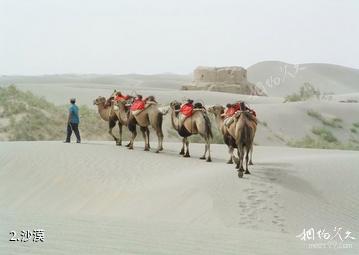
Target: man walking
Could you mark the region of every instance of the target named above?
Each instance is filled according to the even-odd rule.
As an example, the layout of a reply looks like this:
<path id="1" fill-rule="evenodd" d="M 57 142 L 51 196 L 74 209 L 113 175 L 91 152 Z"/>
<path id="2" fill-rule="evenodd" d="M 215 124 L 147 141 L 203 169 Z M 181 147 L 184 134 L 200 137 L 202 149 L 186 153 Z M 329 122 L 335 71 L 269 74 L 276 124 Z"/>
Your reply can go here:
<path id="1" fill-rule="evenodd" d="M 65 143 L 70 143 L 72 132 L 73 130 L 75 134 L 77 139 L 77 143 L 81 143 L 80 133 L 78 128 L 79 122 L 79 110 L 76 104 L 76 100 L 77 99 L 73 98 L 71 100 L 70 98 L 71 107 L 70 105 L 69 112 L 67 126 L 67 135 Z"/>

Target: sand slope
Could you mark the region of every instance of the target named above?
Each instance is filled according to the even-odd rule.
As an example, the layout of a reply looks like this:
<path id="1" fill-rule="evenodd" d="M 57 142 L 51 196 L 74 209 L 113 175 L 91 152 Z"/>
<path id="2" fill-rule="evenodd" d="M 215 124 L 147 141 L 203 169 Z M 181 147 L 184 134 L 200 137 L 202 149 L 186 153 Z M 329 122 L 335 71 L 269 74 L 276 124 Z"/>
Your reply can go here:
<path id="1" fill-rule="evenodd" d="M 178 156 L 179 143 L 165 143 L 165 153 L 142 152 L 143 146 L 140 142 L 134 151 L 105 142 L 92 142 L 84 144 L 64 144 L 60 142 L 1 142 L 0 147 L 0 224 L 1 231 L 0 250 L 6 254 L 344 254 L 358 254 L 358 242 L 353 242 L 353 248 L 344 250 L 326 249 L 309 249 L 295 237 L 305 228 L 314 227 L 330 229 L 338 225 L 355 233 L 359 233 L 359 222 L 356 214 L 359 209 L 359 173 L 356 167 L 359 163 L 359 152 L 292 149 L 277 147 L 256 147 L 254 159 L 256 165 L 251 167 L 252 175 L 238 180 L 233 166 L 224 164 L 227 158 L 225 145 L 212 145 L 214 162 L 209 163 L 198 160 L 204 145 L 196 144 L 191 146 L 192 158 L 184 159 Z M 42 244 L 8 242 L 10 230 L 41 228 L 46 230 L 46 241 Z"/>
<path id="2" fill-rule="evenodd" d="M 32 84 L 26 83 L 18 84 L 19 89 L 26 91 L 29 90 L 36 95 L 44 96 L 49 101 L 61 105 L 66 104 L 69 97 L 76 96 L 79 105 L 87 105 L 96 112 L 96 108 L 93 104 L 93 100 L 99 96 L 107 96 L 117 89 L 129 94 L 139 93 L 145 96 L 150 95 L 155 95 L 159 103 L 167 106 L 173 100 L 182 100 L 190 98 L 208 105 L 220 104 L 225 105 L 229 102 L 234 102 L 239 100 L 243 100 L 256 110 L 258 118 L 261 122 L 254 142 L 259 145 L 286 145 L 290 142 L 302 139 L 308 135 L 316 137 L 312 132 L 312 128 L 319 128 L 324 127 L 330 131 L 338 140 L 344 144 L 352 143 L 358 146 L 359 140 L 359 130 L 352 131 L 354 123 L 359 123 L 359 108 L 357 103 L 339 103 L 339 101 L 358 98 L 358 93 L 354 93 L 334 95 L 329 98 L 324 98 L 320 100 L 315 99 L 302 102 L 284 103 L 283 97 L 266 97 L 242 95 L 227 93 L 204 91 L 182 91 L 174 89 L 153 88 L 143 87 L 132 88 L 124 85 L 85 83 L 44 83 Z M 332 127 L 323 125 L 320 120 L 314 118 L 308 115 L 308 111 L 314 111 L 321 114 L 329 120 L 336 118 L 340 119 L 341 128 Z M 169 113 L 164 119 L 164 125 L 165 134 L 167 139 L 173 139 L 169 134 L 168 130 L 172 130 Z M 0 109 L 0 128 L 5 127 L 10 120 L 9 118 L 2 118 Z M 0 132 L 0 140 L 7 140 L 7 135 Z M 103 136 L 99 140 L 105 139 Z M 109 140 L 112 137 L 107 136 Z"/>
<path id="3" fill-rule="evenodd" d="M 359 74 L 359 70 L 357 69 L 332 64 L 314 63 L 309 63 L 296 65 L 278 61 L 264 61 L 253 65 L 248 68 L 248 80 L 257 85 L 260 84 L 264 85 L 265 91 L 269 96 L 285 96 L 297 92 L 299 87 L 303 85 L 303 83 L 308 82 L 318 89 L 323 93 L 329 93 L 340 94 L 358 92 Z"/>

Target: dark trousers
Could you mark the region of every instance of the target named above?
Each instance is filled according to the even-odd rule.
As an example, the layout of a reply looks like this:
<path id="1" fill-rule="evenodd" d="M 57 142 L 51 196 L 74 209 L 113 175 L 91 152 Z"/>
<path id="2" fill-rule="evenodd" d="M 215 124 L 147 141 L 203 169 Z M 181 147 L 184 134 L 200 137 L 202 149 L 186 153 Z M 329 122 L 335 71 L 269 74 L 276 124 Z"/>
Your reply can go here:
<path id="1" fill-rule="evenodd" d="M 80 131 L 79 133 L 78 125 L 80 124 L 76 123 L 69 123 L 67 126 L 67 135 L 66 142 L 70 142 L 72 133 L 73 130 L 75 134 L 77 139 L 77 142 L 81 142 Z"/>

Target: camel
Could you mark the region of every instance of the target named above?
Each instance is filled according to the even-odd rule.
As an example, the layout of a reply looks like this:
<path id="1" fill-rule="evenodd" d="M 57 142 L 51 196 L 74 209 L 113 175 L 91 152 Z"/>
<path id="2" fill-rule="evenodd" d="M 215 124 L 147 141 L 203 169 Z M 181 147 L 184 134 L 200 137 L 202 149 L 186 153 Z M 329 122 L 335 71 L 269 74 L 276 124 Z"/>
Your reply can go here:
<path id="1" fill-rule="evenodd" d="M 144 150 L 148 152 L 150 148 L 149 141 L 150 132 L 148 127 L 151 126 L 156 132 L 158 139 L 158 146 L 156 152 L 157 153 L 163 150 L 163 140 L 164 136 L 163 134 L 162 127 L 163 117 L 164 113 L 159 110 L 158 106 L 155 102 L 153 97 L 148 97 L 154 100 L 152 101 L 148 100 L 149 103 L 146 104 L 145 109 L 138 113 L 134 115 L 131 111 L 128 121 L 128 128 L 132 134 L 129 145 L 129 149 L 133 149 L 134 141 L 137 135 L 136 129 L 136 125 L 139 125 L 143 135 L 145 142 L 145 146 Z"/>
<path id="2" fill-rule="evenodd" d="M 213 136 L 211 129 L 211 124 L 208 116 L 204 113 L 202 109 L 194 109 L 193 115 L 185 119 L 181 128 L 179 127 L 179 123 L 178 112 L 180 108 L 181 103 L 177 101 L 172 101 L 170 104 L 170 108 L 172 109 L 171 120 L 173 128 L 177 131 L 179 135 L 183 137 L 182 142 L 182 148 L 179 154 L 185 157 L 190 157 L 189 150 L 189 144 L 188 137 L 195 134 L 199 134 L 205 141 L 205 150 L 203 156 L 199 159 L 206 159 L 206 155 L 208 151 L 207 162 L 211 162 L 210 145 L 210 140 Z"/>
<path id="3" fill-rule="evenodd" d="M 108 105 L 107 107 L 106 103 L 107 101 L 105 97 L 103 97 L 99 96 L 98 98 L 94 100 L 93 104 L 97 106 L 100 117 L 105 121 L 109 122 L 109 128 L 108 132 L 113 138 L 116 143 L 117 147 L 122 145 L 122 127 L 124 124 L 118 117 L 113 108 L 113 105 Z M 116 124 L 117 123 L 118 123 L 119 129 L 119 133 L 120 137 L 119 138 L 115 136 L 112 132 L 113 129 Z"/>
<path id="4" fill-rule="evenodd" d="M 253 146 L 253 142 L 255 134 L 256 118 L 251 112 L 247 111 L 240 111 L 236 113 L 236 119 L 235 124 L 230 125 L 228 129 L 229 134 L 234 138 L 237 146 L 237 151 L 238 159 L 234 155 L 233 158 L 236 164 L 236 168 L 238 169 L 238 177 L 243 177 L 243 172 L 246 174 L 250 174 L 248 168 L 249 158 L 249 154 Z M 246 109 L 244 102 L 240 102 L 241 109 Z M 246 161 L 246 167 L 244 172 L 243 164 L 244 156 Z"/>
<path id="5" fill-rule="evenodd" d="M 228 129 L 224 124 L 224 120 L 225 118 L 221 115 L 224 113 L 225 107 L 224 107 L 220 105 L 216 105 L 208 108 L 208 112 L 212 113 L 214 116 L 217 123 L 218 128 L 219 128 L 223 136 L 224 141 L 228 148 L 230 156 L 229 161 L 228 159 L 227 164 L 233 164 L 233 153 L 235 148 L 236 150 L 237 146 L 235 140 L 229 133 Z M 252 157 L 253 153 L 253 145 L 250 151 L 250 156 L 249 165 L 253 165 Z M 256 132 L 256 123 L 253 123 L 253 124 L 254 132 Z"/>
<path id="6" fill-rule="evenodd" d="M 227 164 L 233 164 L 233 152 L 236 147 L 237 149 L 236 144 L 234 138 L 230 135 L 227 128 L 224 124 L 224 119 L 226 119 L 222 116 L 221 116 L 224 112 L 225 108 L 223 106 L 219 105 L 215 105 L 208 108 L 208 112 L 212 113 L 214 116 L 217 123 L 217 125 L 223 136 L 223 139 L 225 143 L 228 147 L 228 151 L 230 155 L 230 157 L 228 161 L 227 160 Z"/>

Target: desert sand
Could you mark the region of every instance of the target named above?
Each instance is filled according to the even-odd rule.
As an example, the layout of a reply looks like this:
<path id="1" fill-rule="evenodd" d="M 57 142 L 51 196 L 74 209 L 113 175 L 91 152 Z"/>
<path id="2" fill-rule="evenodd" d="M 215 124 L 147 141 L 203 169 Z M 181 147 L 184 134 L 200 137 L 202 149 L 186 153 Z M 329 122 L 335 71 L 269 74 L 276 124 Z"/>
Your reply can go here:
<path id="1" fill-rule="evenodd" d="M 290 139 L 301 139 L 308 134 L 313 136 L 313 127 L 326 127 L 339 141 L 359 143 L 359 108 L 357 103 L 342 103 L 347 100 L 358 100 L 358 70 L 324 64 L 304 64 L 302 69 L 294 76 L 288 76 L 277 86 L 269 88 L 267 97 L 253 96 L 207 91 L 180 91 L 181 85 L 191 80 L 190 76 L 141 76 L 137 75 L 117 76 L 96 76 L 23 77 L 1 77 L 1 87 L 13 83 L 22 91 L 29 91 L 58 105 L 65 105 L 70 97 L 76 97 L 79 105 L 84 104 L 95 110 L 92 101 L 99 96 L 108 96 L 116 89 L 128 94 L 154 95 L 164 107 L 172 100 L 190 98 L 202 102 L 208 106 L 243 100 L 256 110 L 260 121 L 256 135 L 253 158 L 255 165 L 250 167 L 251 174 L 239 180 L 233 165 L 224 164 L 228 158 L 226 145 L 212 144 L 212 164 L 199 160 L 204 148 L 204 144 L 190 144 L 192 158 L 184 159 L 178 155 L 181 145 L 178 137 L 166 135 L 163 153 L 143 152 L 143 142 L 135 142 L 135 151 L 130 151 L 124 147 L 116 147 L 112 141 L 86 141 L 82 144 L 64 144 L 60 141 L 0 142 L 0 254 L 226 254 L 359 254 L 359 221 L 357 216 L 359 211 L 359 152 L 347 150 L 328 150 L 291 148 L 287 146 Z M 351 248 L 315 248 L 311 245 L 322 241 L 302 241 L 297 236 L 305 229 L 325 230 L 333 234 L 334 227 L 342 227 L 344 231 L 351 231 L 356 240 L 350 240 Z M 270 76 L 282 77 L 282 67 L 288 65 L 289 71 L 293 72 L 297 66 L 278 62 L 263 62 L 248 68 L 248 79 L 254 83 L 263 82 Z M 285 96 L 298 90 L 303 82 L 312 82 L 324 92 L 334 92 L 331 96 L 299 102 L 283 103 Z M 44 243 L 20 242 L 9 242 L 9 231 L 45 229 L 45 239 Z M 329 120 L 339 119 L 339 126 L 324 124 L 322 119 Z M 164 118 L 164 130 L 170 130 L 170 115 Z M 0 117 L 0 128 L 9 122 L 9 118 Z M 320 113 L 323 119 L 308 115 L 310 111 Z M 152 139 L 152 146 L 156 146 L 156 140 Z"/>
<path id="2" fill-rule="evenodd" d="M 357 167 L 359 163 L 359 152 L 262 146 L 255 146 L 254 165 L 250 169 L 252 173 L 241 179 L 237 178 L 234 166 L 225 164 L 227 154 L 225 145 L 212 145 L 212 164 L 198 159 L 204 149 L 202 144 L 191 144 L 192 158 L 184 159 L 178 155 L 180 143 L 165 143 L 164 153 L 144 152 L 142 143 L 137 143 L 134 152 L 124 147 L 116 147 L 110 142 L 86 142 L 82 144 L 64 144 L 59 141 L 46 142 L 0 142 L 0 195 L 0 226 L 1 232 L 0 247 L 1 254 L 358 254 L 359 248 L 357 240 L 353 240 L 351 249 L 323 249 L 307 248 L 308 242 L 301 241 L 296 236 L 309 227 L 330 229 L 340 226 L 354 233 L 359 232 L 359 222 L 357 215 L 359 208 L 359 174 Z M 26 243 L 10 242 L 8 232 L 39 228 L 45 229 L 45 243 Z"/>

